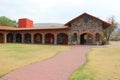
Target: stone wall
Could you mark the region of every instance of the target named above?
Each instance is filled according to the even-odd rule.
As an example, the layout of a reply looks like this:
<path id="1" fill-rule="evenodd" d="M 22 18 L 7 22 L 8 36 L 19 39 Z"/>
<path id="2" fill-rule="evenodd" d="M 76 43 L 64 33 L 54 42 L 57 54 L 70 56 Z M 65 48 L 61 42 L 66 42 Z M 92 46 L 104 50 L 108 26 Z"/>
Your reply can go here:
<path id="1" fill-rule="evenodd" d="M 93 40 L 94 38 L 93 43 L 93 44 L 97 43 L 95 41 L 95 34 L 97 33 L 101 33 L 102 29 L 102 25 L 103 25 L 101 21 L 95 18 L 90 16 L 85 15 L 81 17 L 71 23 L 71 31 L 70 32 L 71 36 L 75 33 L 77 33 L 78 37 L 77 44 L 80 44 L 80 35 L 83 33 L 89 33 L 93 35 Z M 71 42 L 72 44 L 72 41 Z"/>
<path id="2" fill-rule="evenodd" d="M 86 16 L 81 17 L 80 19 L 78 19 L 72 23 L 71 22 L 71 27 L 72 29 L 70 30 L 74 31 L 85 32 L 87 31 L 88 33 L 88 31 L 93 33 L 98 32 L 100 32 L 102 29 L 102 22 L 92 17 Z"/>

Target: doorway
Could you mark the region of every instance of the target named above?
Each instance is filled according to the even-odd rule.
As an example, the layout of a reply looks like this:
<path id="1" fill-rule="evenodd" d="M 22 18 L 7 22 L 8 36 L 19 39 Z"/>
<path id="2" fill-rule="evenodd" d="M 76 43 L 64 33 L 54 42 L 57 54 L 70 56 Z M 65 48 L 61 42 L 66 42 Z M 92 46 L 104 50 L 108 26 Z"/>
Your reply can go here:
<path id="1" fill-rule="evenodd" d="M 80 35 L 80 44 L 83 45 L 89 45 L 93 44 L 93 35 L 88 33 L 84 33 Z"/>

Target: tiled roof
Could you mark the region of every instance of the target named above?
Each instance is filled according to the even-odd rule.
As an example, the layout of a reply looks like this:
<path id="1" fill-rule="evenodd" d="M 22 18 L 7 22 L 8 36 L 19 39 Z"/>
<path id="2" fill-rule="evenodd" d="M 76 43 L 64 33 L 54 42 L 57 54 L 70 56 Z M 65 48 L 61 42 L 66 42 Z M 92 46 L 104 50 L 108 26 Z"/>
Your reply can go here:
<path id="1" fill-rule="evenodd" d="M 60 27 L 54 26 L 50 26 L 52 27 L 41 27 L 35 28 L 37 27 L 31 28 L 18 28 L 15 30 L 48 30 L 61 29 L 69 29 L 69 27 L 65 26 L 58 26 Z"/>
<path id="2" fill-rule="evenodd" d="M 0 26 L 0 30 L 16 30 L 18 28 L 7 26 Z"/>
<path id="3" fill-rule="evenodd" d="M 60 27 L 56 26 L 46 27 L 39 27 L 35 28 L 37 27 L 29 28 L 19 28 L 6 26 L 0 26 L 0 30 L 50 30 L 54 29 L 52 30 L 57 29 L 69 29 L 69 27 L 67 26 L 58 26 Z"/>

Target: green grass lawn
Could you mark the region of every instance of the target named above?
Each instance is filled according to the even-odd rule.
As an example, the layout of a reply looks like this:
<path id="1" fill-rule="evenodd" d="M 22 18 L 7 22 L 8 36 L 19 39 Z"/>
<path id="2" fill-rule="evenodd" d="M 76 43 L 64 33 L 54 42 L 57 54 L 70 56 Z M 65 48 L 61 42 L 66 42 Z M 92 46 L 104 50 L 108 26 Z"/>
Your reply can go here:
<path id="1" fill-rule="evenodd" d="M 113 45 L 102 46 L 94 47 L 93 47 L 91 52 L 89 52 L 88 56 L 87 54 L 87 59 L 88 59 L 86 64 L 80 68 L 75 71 L 70 78 L 70 80 L 120 80 L 120 42 L 116 42 L 115 44 L 115 41 Z"/>
<path id="2" fill-rule="evenodd" d="M 0 77 L 1 77 L 6 74 L 16 69 L 24 66 L 27 65 L 40 61 L 50 58 L 54 56 L 60 52 L 63 51 L 67 50 L 71 48 L 70 46 L 66 46 L 54 45 L 43 45 L 27 44 L 0 44 Z"/>

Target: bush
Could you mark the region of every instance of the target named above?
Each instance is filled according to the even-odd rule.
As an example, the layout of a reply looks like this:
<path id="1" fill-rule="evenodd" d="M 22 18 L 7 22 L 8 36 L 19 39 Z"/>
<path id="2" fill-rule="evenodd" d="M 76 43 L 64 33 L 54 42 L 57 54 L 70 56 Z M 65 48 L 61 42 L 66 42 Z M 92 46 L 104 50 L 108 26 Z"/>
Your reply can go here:
<path id="1" fill-rule="evenodd" d="M 100 45 L 104 45 L 109 44 L 109 40 L 108 42 L 105 38 L 102 40 L 102 44 Z"/>
<path id="2" fill-rule="evenodd" d="M 112 38 L 109 40 L 114 41 L 120 41 L 120 38 Z"/>

